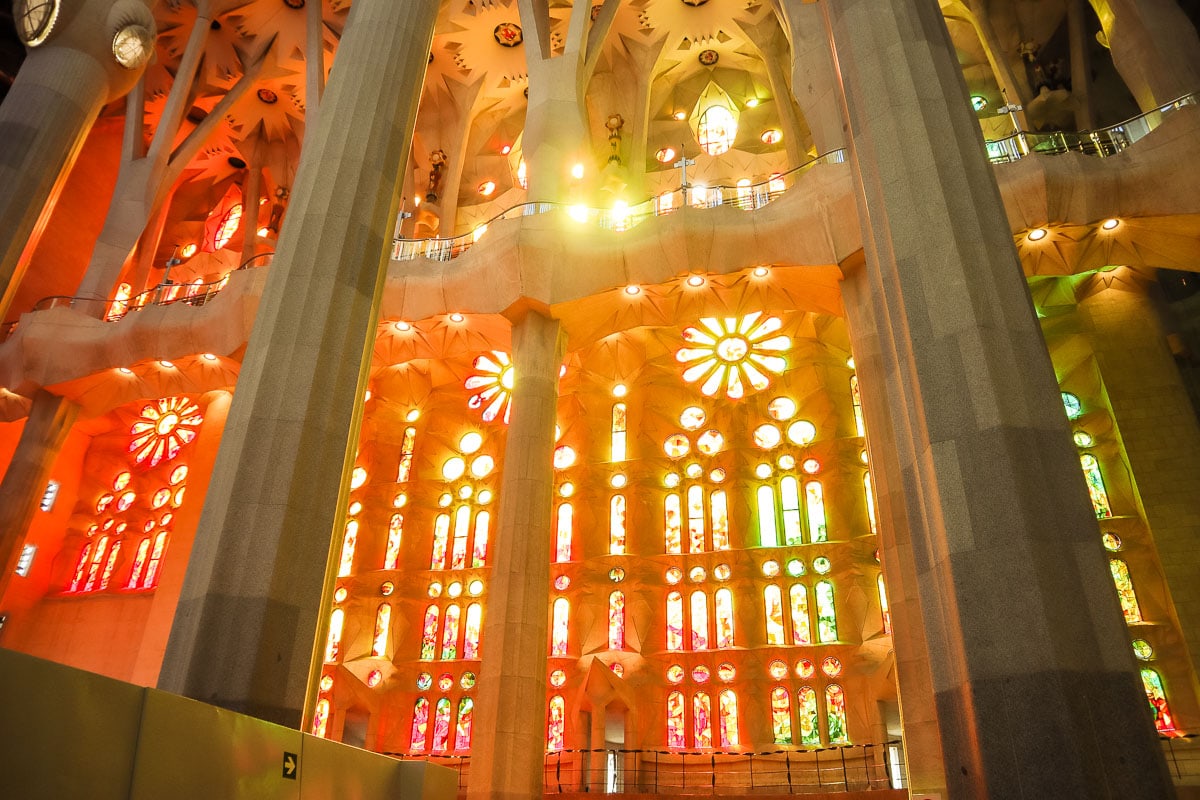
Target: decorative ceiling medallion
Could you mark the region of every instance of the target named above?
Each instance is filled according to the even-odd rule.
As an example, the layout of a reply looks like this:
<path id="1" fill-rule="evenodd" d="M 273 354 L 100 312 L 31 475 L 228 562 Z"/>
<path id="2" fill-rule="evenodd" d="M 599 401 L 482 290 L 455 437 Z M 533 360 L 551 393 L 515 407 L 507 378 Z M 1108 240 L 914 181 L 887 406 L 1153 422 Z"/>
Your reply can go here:
<path id="1" fill-rule="evenodd" d="M 505 47 L 515 47 L 519 45 L 523 42 L 523 32 L 520 26 L 509 22 L 504 22 L 496 26 L 493 32 L 494 37 L 497 43 Z"/>
<path id="2" fill-rule="evenodd" d="M 705 49 L 698 54 L 699 63 L 703 66 L 713 66 L 719 61 L 719 55 L 717 51 L 710 49 Z"/>
<path id="3" fill-rule="evenodd" d="M 681 0 L 686 5 L 696 7 L 706 4 L 709 0 Z"/>
<path id="4" fill-rule="evenodd" d="M 277 93 L 270 89 L 266 88 L 262 88 L 257 91 L 257 95 L 260 101 L 268 105 L 273 105 L 277 103 L 279 99 Z"/>

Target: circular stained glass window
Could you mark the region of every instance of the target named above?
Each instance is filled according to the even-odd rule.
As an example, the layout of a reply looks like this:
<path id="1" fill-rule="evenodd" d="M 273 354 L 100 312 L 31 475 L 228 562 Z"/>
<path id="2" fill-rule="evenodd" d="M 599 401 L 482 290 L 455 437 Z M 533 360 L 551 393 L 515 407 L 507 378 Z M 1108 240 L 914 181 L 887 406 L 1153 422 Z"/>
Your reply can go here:
<path id="1" fill-rule="evenodd" d="M 618 677 L 623 677 L 624 673 L 624 668 L 622 664 L 616 662 L 611 665 L 611 669 L 614 674 Z"/>
<path id="2" fill-rule="evenodd" d="M 691 463 L 685 469 L 685 473 L 689 478 L 696 479 L 700 478 L 703 473 L 703 468 L 697 463 Z"/>
<path id="3" fill-rule="evenodd" d="M 555 578 L 554 586 L 558 591 L 563 591 L 570 587 L 570 580 L 568 576 L 564 575 L 560 575 Z"/>
<path id="4" fill-rule="evenodd" d="M 1102 533 L 1102 541 L 1106 550 L 1113 552 L 1119 551 L 1122 547 L 1122 540 L 1116 534 L 1109 532 Z"/>
<path id="5" fill-rule="evenodd" d="M 454 685 L 454 681 L 452 677 L 449 673 L 443 673 L 438 679 L 438 688 L 442 691 L 448 691 Z"/>
<path id="6" fill-rule="evenodd" d="M 477 681 L 475 673 L 467 670 L 462 676 L 460 680 L 460 685 L 463 690 L 470 690 L 476 685 Z"/>
<path id="7" fill-rule="evenodd" d="M 677 567 L 670 567 L 665 574 L 665 579 L 668 584 L 675 585 L 679 583 L 682 578 L 682 571 Z"/>
<path id="8" fill-rule="evenodd" d="M 1134 639 L 1132 645 L 1135 655 L 1139 660 L 1146 661 L 1153 659 L 1154 651 L 1151 645 L 1145 639 Z"/>
<path id="9" fill-rule="evenodd" d="M 348 595 L 348 591 L 344 588 L 340 587 L 335 590 L 335 594 L 334 597 L 335 603 L 340 603 L 344 602 Z"/>
<path id="10" fill-rule="evenodd" d="M 625 569 L 618 567 L 609 570 L 609 579 L 614 582 L 621 582 L 625 576 Z"/>
<path id="11" fill-rule="evenodd" d="M 566 680 L 566 676 L 564 671 L 560 669 L 555 669 L 550 675 L 550 681 L 551 685 L 557 688 L 563 686 Z"/>
<path id="12" fill-rule="evenodd" d="M 816 439 L 816 430 L 814 425 L 810 422 L 804 420 L 800 420 L 788 426 L 787 435 L 788 439 L 794 443 L 800 445 L 807 445 Z"/>
<path id="13" fill-rule="evenodd" d="M 177 485 L 187 478 L 189 471 L 188 465 L 180 465 L 173 470 L 170 475 L 169 482 L 172 486 Z"/>
<path id="14" fill-rule="evenodd" d="M 764 424 L 755 429 L 753 436 L 754 445 L 762 449 L 771 449 L 779 445 L 782 441 L 782 435 L 778 427 L 772 424 Z"/>
<path id="15" fill-rule="evenodd" d="M 728 580 L 731 575 L 731 567 L 727 564 L 719 564 L 714 569 L 714 576 L 719 580 L 723 581 Z"/>
<path id="16" fill-rule="evenodd" d="M 796 559 L 790 559 L 786 565 L 787 574 L 793 577 L 798 577 L 802 576 L 807 572 L 803 561 Z"/>
<path id="17" fill-rule="evenodd" d="M 705 569 L 700 566 L 694 566 L 689 571 L 689 579 L 695 583 L 703 582 L 707 577 Z"/>
<path id="18" fill-rule="evenodd" d="M 449 481 L 453 481 L 463 476 L 466 470 L 466 463 L 463 458 L 456 456 L 447 460 L 442 467 L 442 475 L 445 480 Z"/>
<path id="19" fill-rule="evenodd" d="M 418 690 L 425 691 L 432 687 L 432 677 L 429 673 L 423 672 L 418 675 L 416 683 Z"/>
<path id="20" fill-rule="evenodd" d="M 407 495 L 402 493 L 395 496 L 392 502 L 393 508 L 403 508 L 407 503 Z"/>
<path id="21" fill-rule="evenodd" d="M 789 454 L 785 454 L 778 457 L 777 464 L 781 470 L 788 471 L 794 469 L 796 462 L 794 457 Z"/>
<path id="22" fill-rule="evenodd" d="M 553 462 L 556 469 L 565 469 L 574 465 L 576 461 L 576 452 L 570 447 L 565 445 L 557 448 L 554 452 Z"/>
<path id="23" fill-rule="evenodd" d="M 381 584 L 380 591 L 381 595 L 386 596 L 390 596 L 394 591 L 394 583 L 391 581 L 386 581 Z"/>
<path id="24" fill-rule="evenodd" d="M 353 489 L 357 489 L 363 486 L 366 482 L 368 478 L 368 474 L 365 468 L 357 467 L 352 471 L 351 488 Z"/>
<path id="25" fill-rule="evenodd" d="M 472 431 L 462 436 L 459 443 L 459 448 L 461 452 L 468 455 L 476 452 L 482 447 L 483 441 L 482 435 L 477 432 Z"/>
<path id="26" fill-rule="evenodd" d="M 468 485 L 463 485 L 459 490 L 458 495 L 460 499 L 465 500 L 469 499 L 473 494 L 473 488 Z"/>
<path id="27" fill-rule="evenodd" d="M 766 479 L 771 477 L 773 470 L 770 464 L 765 463 L 761 463 L 755 466 L 755 475 L 761 479 Z"/>
<path id="28" fill-rule="evenodd" d="M 132 492 L 125 492 L 117 499 L 116 506 L 118 512 L 123 512 L 127 510 L 132 506 L 136 499 L 136 493 Z"/>
<path id="29" fill-rule="evenodd" d="M 447 492 L 440 495 L 438 502 L 439 506 L 444 508 L 449 506 L 453 501 L 453 495 Z"/>
<path id="30" fill-rule="evenodd" d="M 454 581 L 447 586 L 447 595 L 451 598 L 456 598 L 462 595 L 463 587 L 462 582 Z"/>
<path id="31" fill-rule="evenodd" d="M 786 663 L 781 660 L 772 660 L 768 666 L 768 673 L 773 679 L 780 680 L 787 676 L 788 670 Z"/>
<path id="32" fill-rule="evenodd" d="M 438 582 L 434 582 L 429 585 L 427 593 L 430 598 L 437 598 L 441 596 L 444 587 Z"/>
<path id="33" fill-rule="evenodd" d="M 1068 392 L 1062 392 L 1061 396 L 1065 411 L 1069 419 L 1075 419 L 1082 415 L 1083 412 L 1081 402 L 1077 396 Z"/>
<path id="34" fill-rule="evenodd" d="M 694 431 L 703 426 L 706 420 L 706 415 L 702 408 L 692 406 L 684 409 L 680 416 L 680 425 L 686 430 Z"/>
<path id="35" fill-rule="evenodd" d="M 323 675 L 320 681 L 320 688 L 322 692 L 328 692 L 333 686 L 334 681 L 331 675 Z"/>
<path id="36" fill-rule="evenodd" d="M 666 676 L 669 682 L 676 684 L 680 683 L 683 679 L 685 673 L 683 667 L 679 665 L 670 665 L 666 672 Z"/>
<path id="37" fill-rule="evenodd" d="M 381 670 L 373 670 L 368 673 L 367 680 L 367 685 L 372 688 L 376 687 L 382 680 L 383 676 Z"/>
<path id="38" fill-rule="evenodd" d="M 813 560 L 813 568 L 816 573 L 822 575 L 828 574 L 831 568 L 831 563 L 827 557 L 819 557 Z"/>
<path id="39" fill-rule="evenodd" d="M 1073 433 L 1073 440 L 1076 445 L 1080 447 L 1090 447 L 1094 442 L 1093 437 L 1085 431 L 1078 430 Z"/>
<path id="40" fill-rule="evenodd" d="M 700 665 L 692 669 L 692 679 L 697 683 L 704 683 L 708 681 L 710 677 L 710 671 L 706 666 Z"/>
<path id="41" fill-rule="evenodd" d="M 686 456 L 690 451 L 691 444 L 685 435 L 681 434 L 673 434 L 667 438 L 664 444 L 664 451 L 669 458 L 680 458 Z"/>
<path id="42" fill-rule="evenodd" d="M 717 674 L 719 679 L 724 682 L 730 682 L 736 678 L 736 670 L 733 664 L 726 662 L 719 665 L 717 669 Z"/>
<path id="43" fill-rule="evenodd" d="M 796 675 L 802 679 L 809 679 L 815 674 L 815 666 L 813 662 L 806 657 L 797 661 L 795 668 Z"/>
<path id="44" fill-rule="evenodd" d="M 481 595 L 484 589 L 484 584 L 482 580 L 474 579 L 468 585 L 468 594 L 473 597 Z"/>
<path id="45" fill-rule="evenodd" d="M 679 486 L 681 479 L 677 473 L 668 473 L 664 478 L 664 485 L 668 488 L 675 488 Z"/>
<path id="46" fill-rule="evenodd" d="M 573 496 L 575 489 L 574 484 L 570 482 L 564 482 L 559 488 L 559 493 L 561 497 L 566 498 Z"/>
<path id="47" fill-rule="evenodd" d="M 478 503 L 482 505 L 486 505 L 490 503 L 493 497 L 493 493 L 489 490 L 485 489 L 480 491 L 477 497 Z"/>
<path id="48" fill-rule="evenodd" d="M 128 486 L 131 480 L 131 473 L 127 472 L 121 472 L 115 477 L 113 484 L 113 491 L 122 491 Z M 181 467 L 177 469 L 186 469 L 186 467 Z M 174 477 L 174 473 L 172 473 L 172 478 Z M 173 484 L 176 481 L 172 480 Z"/>
<path id="49" fill-rule="evenodd" d="M 722 483 L 726 478 L 726 473 L 724 469 L 718 468 L 712 470 L 709 474 L 710 481 L 714 483 Z"/>
<path id="50" fill-rule="evenodd" d="M 609 483 L 615 488 L 620 489 L 625 487 L 627 483 L 627 477 L 623 474 L 619 473 L 612 476 Z"/>
<path id="51" fill-rule="evenodd" d="M 107 493 L 98 498 L 95 508 L 97 513 L 102 513 L 114 502 L 114 495 Z M 167 492 L 168 498 L 170 494 L 169 490 L 161 490 Z"/>
<path id="52" fill-rule="evenodd" d="M 715 430 L 709 430 L 700 436 L 697 441 L 697 447 L 702 454 L 707 455 L 713 455 L 720 452 L 724 442 L 724 438 L 722 434 Z"/>
<path id="53" fill-rule="evenodd" d="M 718 357 L 724 361 L 732 363 L 739 362 L 746 357 L 749 351 L 749 346 L 747 342 L 744 338 L 737 336 L 733 336 L 720 339 L 716 346 L 716 352 Z"/>
<path id="54" fill-rule="evenodd" d="M 470 468 L 472 475 L 476 478 L 481 479 L 487 476 L 493 471 L 495 464 L 494 459 L 488 455 L 481 455 L 473 460 Z"/>
<path id="55" fill-rule="evenodd" d="M 791 419 L 797 413 L 797 405 L 792 399 L 785 397 L 777 397 L 771 401 L 768 407 L 768 412 L 771 417 L 778 421 L 785 421 Z"/>
<path id="56" fill-rule="evenodd" d="M 817 459 L 810 458 L 804 461 L 801 466 L 804 472 L 808 474 L 815 474 L 820 471 L 821 465 Z"/>
<path id="57" fill-rule="evenodd" d="M 762 574 L 767 577 L 775 577 L 779 575 L 780 570 L 778 562 L 773 560 L 768 560 L 763 563 L 761 567 Z"/>
<path id="58" fill-rule="evenodd" d="M 839 659 L 833 656 L 825 658 L 822 662 L 822 670 L 825 675 L 832 678 L 837 677 L 842 673 L 842 665 Z"/>

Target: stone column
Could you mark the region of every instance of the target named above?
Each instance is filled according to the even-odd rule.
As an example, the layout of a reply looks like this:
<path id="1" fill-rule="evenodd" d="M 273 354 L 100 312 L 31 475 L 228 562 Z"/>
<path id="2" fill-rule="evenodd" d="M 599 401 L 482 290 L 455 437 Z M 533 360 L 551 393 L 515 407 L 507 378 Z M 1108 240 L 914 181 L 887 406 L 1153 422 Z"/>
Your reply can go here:
<path id="1" fill-rule="evenodd" d="M 866 256 L 862 290 L 874 297 L 882 363 L 910 534 L 950 798 L 1017 797 L 1170 797 L 1173 793 L 1145 701 L 1048 357 L 953 47 L 936 0 L 825 0 L 826 12 L 844 92 Z"/>
<path id="2" fill-rule="evenodd" d="M 792 92 L 805 117 L 818 155 L 845 147 L 845 136 L 838 92 L 838 80 L 832 61 L 829 42 L 820 6 L 800 0 L 784 0 L 779 6 L 790 37 L 792 52 Z"/>
<path id="3" fill-rule="evenodd" d="M 1180 7 L 1177 0 L 1089 0 L 1100 19 L 1112 56 L 1114 65 L 1142 110 L 1149 111 L 1186 93 L 1200 90 L 1200 41 L 1195 28 Z"/>
<path id="4" fill-rule="evenodd" d="M 1067 0 L 1068 37 L 1070 57 L 1071 97 L 1075 108 L 1076 130 L 1091 130 L 1096 127 L 1094 105 L 1091 99 L 1091 78 L 1090 38 L 1087 31 L 1087 12 L 1086 0 Z"/>
<path id="5" fill-rule="evenodd" d="M 37 510 L 55 461 L 78 415 L 79 407 L 74 402 L 40 389 L 35 395 L 16 450 L 0 484 L 0 598 L 11 580 L 28 529 Z"/>
<path id="6" fill-rule="evenodd" d="M 353 6 L 316 129 L 309 133 L 287 217 L 243 365 L 194 544 L 158 684 L 164 689 L 292 727 L 300 724 L 312 658 L 320 648 L 322 590 L 330 594 L 337 554 L 331 536 L 346 507 L 347 465 L 353 456 L 396 210 L 397 186 L 411 140 L 438 4 L 384 0 L 358 0 Z"/>
<path id="7" fill-rule="evenodd" d="M 482 659 L 475 711 L 477 735 L 473 743 L 467 800 L 531 800 L 542 797 L 547 695 L 546 680 L 549 622 L 550 538 L 553 496 L 553 455 L 559 373 L 566 342 L 558 321 L 531 310 L 513 324 L 514 391 L 501 488 L 498 527 L 493 548 L 491 585 L 481 644 Z"/>

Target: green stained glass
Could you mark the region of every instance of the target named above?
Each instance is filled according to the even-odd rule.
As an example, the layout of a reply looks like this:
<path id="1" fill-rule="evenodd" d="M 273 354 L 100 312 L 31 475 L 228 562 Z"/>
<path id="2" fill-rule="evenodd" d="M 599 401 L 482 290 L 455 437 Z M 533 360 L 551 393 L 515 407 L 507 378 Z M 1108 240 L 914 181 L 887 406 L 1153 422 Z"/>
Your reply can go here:
<path id="1" fill-rule="evenodd" d="M 1096 458 L 1090 454 L 1083 454 L 1080 459 L 1094 509 L 1097 518 L 1107 518 L 1113 516 L 1103 478 Z"/>
<path id="2" fill-rule="evenodd" d="M 1077 396 L 1071 393 L 1065 392 L 1061 392 L 1061 398 L 1068 418 L 1073 420 L 1082 415 L 1082 406 Z"/>
<path id="3" fill-rule="evenodd" d="M 787 688 L 778 687 L 772 690 L 771 697 L 772 730 L 775 744 L 793 744 L 790 698 Z"/>
<path id="4" fill-rule="evenodd" d="M 830 744 L 847 744 L 849 741 L 846 726 L 846 718 L 845 697 L 842 688 L 834 683 L 826 687 L 826 705 L 829 740 Z"/>
<path id="5" fill-rule="evenodd" d="M 816 583 L 815 590 L 818 626 L 818 638 L 821 643 L 837 642 L 838 634 L 836 616 L 836 611 L 833 586 L 828 580 Z"/>
<path id="6" fill-rule="evenodd" d="M 821 742 L 820 735 L 816 693 L 813 688 L 805 686 L 798 691 L 798 701 L 799 723 L 801 738 L 801 744 L 807 746 L 820 746 Z"/>

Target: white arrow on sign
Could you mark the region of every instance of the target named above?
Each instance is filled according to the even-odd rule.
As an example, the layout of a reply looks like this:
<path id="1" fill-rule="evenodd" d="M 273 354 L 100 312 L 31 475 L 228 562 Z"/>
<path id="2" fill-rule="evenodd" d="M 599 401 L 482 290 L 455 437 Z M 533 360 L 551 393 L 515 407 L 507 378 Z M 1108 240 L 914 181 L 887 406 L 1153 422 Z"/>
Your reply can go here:
<path id="1" fill-rule="evenodd" d="M 296 754 L 285 752 L 283 757 L 282 774 L 282 778 L 296 780 L 298 764 L 298 758 Z"/>

